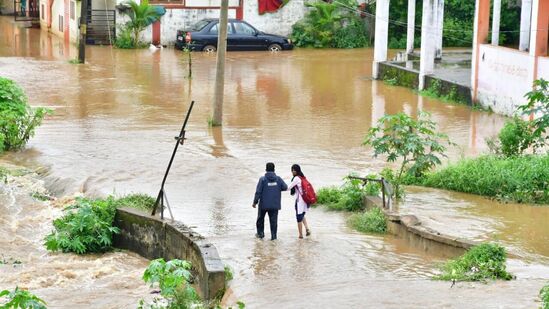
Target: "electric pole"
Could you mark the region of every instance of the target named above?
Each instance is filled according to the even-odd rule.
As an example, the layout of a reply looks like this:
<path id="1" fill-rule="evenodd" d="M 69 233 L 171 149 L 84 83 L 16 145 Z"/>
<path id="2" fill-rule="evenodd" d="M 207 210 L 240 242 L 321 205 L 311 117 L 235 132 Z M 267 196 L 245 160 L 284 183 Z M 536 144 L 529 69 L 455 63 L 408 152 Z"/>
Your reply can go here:
<path id="1" fill-rule="evenodd" d="M 228 12 L 228 0 L 221 0 L 220 17 L 218 27 L 219 31 L 218 36 L 216 70 L 216 74 L 214 98 L 213 110 L 212 125 L 215 126 L 222 126 L 222 114 L 224 94 L 224 82 L 225 64 L 227 41 Z"/>
<path id="2" fill-rule="evenodd" d="M 79 29 L 80 27 L 79 48 L 78 59 L 79 63 L 85 63 L 85 48 L 86 44 L 87 22 L 88 0 L 81 0 L 81 9 L 80 24 Z"/>

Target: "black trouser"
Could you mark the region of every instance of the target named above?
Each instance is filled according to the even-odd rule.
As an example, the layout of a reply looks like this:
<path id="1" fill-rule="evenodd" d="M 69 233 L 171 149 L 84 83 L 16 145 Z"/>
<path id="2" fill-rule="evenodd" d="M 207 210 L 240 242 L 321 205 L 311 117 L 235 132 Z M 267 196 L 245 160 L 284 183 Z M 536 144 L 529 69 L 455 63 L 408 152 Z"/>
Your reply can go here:
<path id="1" fill-rule="evenodd" d="M 264 221 L 266 213 L 270 214 L 269 215 L 269 220 L 271 233 L 271 237 L 272 239 L 276 239 L 277 235 L 277 227 L 278 209 L 270 210 L 268 210 L 258 209 L 258 215 L 256 225 L 257 229 L 257 233 L 260 237 L 264 237 Z"/>

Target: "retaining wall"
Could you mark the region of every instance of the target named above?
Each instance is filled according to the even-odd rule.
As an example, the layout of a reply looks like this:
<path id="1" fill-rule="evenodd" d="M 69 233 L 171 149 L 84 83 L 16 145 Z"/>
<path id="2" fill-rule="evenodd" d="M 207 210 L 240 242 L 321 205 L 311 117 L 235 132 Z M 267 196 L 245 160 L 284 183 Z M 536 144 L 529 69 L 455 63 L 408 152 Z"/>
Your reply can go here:
<path id="1" fill-rule="evenodd" d="M 382 209 L 387 220 L 387 225 L 389 233 L 393 234 L 408 241 L 413 246 L 421 249 L 427 252 L 447 258 L 451 258 L 462 254 L 477 243 L 468 240 L 443 234 L 422 225 L 419 219 L 413 215 L 402 215 L 383 208 L 382 200 L 378 197 L 366 196 L 363 201 L 366 209 L 377 207 Z"/>
<path id="2" fill-rule="evenodd" d="M 120 228 L 120 233 L 114 236 L 114 246 L 135 252 L 148 259 L 164 258 L 165 260 L 176 259 L 186 260 L 192 263 L 195 285 L 199 294 L 205 299 L 212 299 L 225 291 L 225 279 L 224 266 L 217 252 L 215 246 L 183 224 L 177 221 L 163 221 L 158 218 L 130 208 L 117 209 L 114 225 Z"/>

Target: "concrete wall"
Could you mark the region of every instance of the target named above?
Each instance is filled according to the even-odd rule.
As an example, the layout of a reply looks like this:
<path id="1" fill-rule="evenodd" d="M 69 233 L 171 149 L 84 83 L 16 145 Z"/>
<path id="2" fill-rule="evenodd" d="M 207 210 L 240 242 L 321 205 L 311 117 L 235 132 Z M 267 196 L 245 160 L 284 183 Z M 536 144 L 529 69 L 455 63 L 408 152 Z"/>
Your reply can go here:
<path id="1" fill-rule="evenodd" d="M 542 78 L 546 80 L 549 80 L 549 57 L 540 57 L 538 60 L 538 69 L 537 76 L 538 78 Z"/>
<path id="2" fill-rule="evenodd" d="M 434 255 L 446 258 L 452 258 L 463 254 L 476 243 L 463 239 L 443 234 L 422 225 L 418 218 L 413 215 L 400 215 L 387 209 L 383 209 L 382 204 L 382 200 L 378 197 L 366 196 L 363 201 L 366 209 L 377 207 L 382 209 L 387 220 L 388 232 L 398 237 L 406 240 L 412 246 Z"/>
<path id="3" fill-rule="evenodd" d="M 125 208 L 116 210 L 115 224 L 122 232 L 114 237 L 114 245 L 119 248 L 127 249 L 137 253 L 148 259 L 164 258 L 165 260 L 176 259 L 188 260 L 192 263 L 195 280 L 194 284 L 199 294 L 206 299 L 211 299 L 223 292 L 225 287 L 225 279 L 224 266 L 214 246 L 202 237 L 178 221 L 162 221 L 157 217 L 153 217 L 133 209 Z"/>
<path id="4" fill-rule="evenodd" d="M 64 16 L 64 1 L 62 0 L 55 0 L 53 1 L 52 10 L 52 23 L 50 31 L 54 34 L 62 38 L 64 37 L 64 32 L 59 30 L 59 16 Z"/>
<path id="5" fill-rule="evenodd" d="M 2 4 L 0 4 L 0 5 L 2 8 L 0 10 L 0 15 L 13 15 L 14 11 L 14 4 L 13 0 L 3 0 Z"/>
<path id="6" fill-rule="evenodd" d="M 525 103 L 524 94 L 531 90 L 533 79 L 534 58 L 527 53 L 518 51 L 513 49 L 488 45 L 481 45 L 479 51 L 478 78 L 478 101 L 484 107 L 490 107 L 494 112 L 507 115 L 511 115 L 515 112 L 516 107 Z"/>

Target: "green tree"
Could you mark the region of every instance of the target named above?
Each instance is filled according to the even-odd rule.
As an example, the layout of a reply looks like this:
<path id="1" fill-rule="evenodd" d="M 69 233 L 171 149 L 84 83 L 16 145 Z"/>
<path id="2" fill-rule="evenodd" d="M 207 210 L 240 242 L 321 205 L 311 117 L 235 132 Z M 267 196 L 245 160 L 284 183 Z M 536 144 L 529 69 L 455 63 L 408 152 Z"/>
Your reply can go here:
<path id="1" fill-rule="evenodd" d="M 452 145 L 446 134 L 439 133 L 435 122 L 430 119 L 430 114 L 425 112 L 420 112 L 416 121 L 402 112 L 394 115 L 386 115 L 379 120 L 377 126 L 371 128 L 365 137 L 364 144 L 372 146 L 374 150 L 374 157 L 381 155 L 387 155 L 387 162 L 392 162 L 401 161 L 400 166 L 394 178 L 395 192 L 400 192 L 400 187 L 405 173 L 413 177 L 420 177 L 435 166 L 441 164 L 440 157 L 446 157 L 445 152 L 447 148 L 444 144 Z"/>
<path id="2" fill-rule="evenodd" d="M 131 20 L 125 25 L 132 32 L 132 39 L 134 47 L 138 47 L 140 42 L 139 43 L 139 38 L 140 34 L 146 27 L 159 19 L 160 15 L 154 6 L 150 5 L 148 0 L 141 0 L 138 5 L 134 0 L 129 0 L 124 3 L 130 8 L 125 13 Z"/>
<path id="3" fill-rule="evenodd" d="M 41 124 L 44 117 L 50 110 L 43 108 L 32 108 L 28 105 L 26 96 L 22 89 L 13 81 L 9 79 L 0 77 L 0 152 L 7 150 L 18 150 L 24 147 L 28 141 L 34 134 L 37 127 Z"/>
<path id="4" fill-rule="evenodd" d="M 545 145 L 549 139 L 549 135 L 547 131 L 549 128 L 549 81 L 542 79 L 534 81 L 534 89 L 524 96 L 528 99 L 528 103 L 519 107 L 519 110 L 528 115 L 533 115 L 536 117 L 532 122 L 534 129 L 533 133 L 538 147 Z"/>

